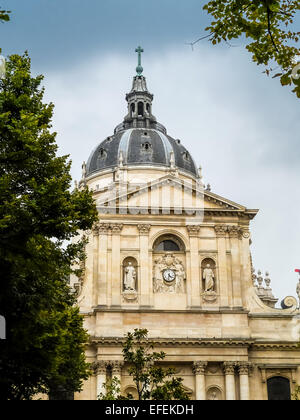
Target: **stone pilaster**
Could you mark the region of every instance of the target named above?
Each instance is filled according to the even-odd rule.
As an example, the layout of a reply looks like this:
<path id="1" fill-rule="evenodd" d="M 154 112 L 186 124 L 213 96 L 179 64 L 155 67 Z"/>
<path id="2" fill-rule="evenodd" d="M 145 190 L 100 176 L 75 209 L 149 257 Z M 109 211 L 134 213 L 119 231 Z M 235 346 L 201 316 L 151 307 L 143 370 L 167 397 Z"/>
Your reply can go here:
<path id="1" fill-rule="evenodd" d="M 105 306 L 107 305 L 107 252 L 108 238 L 108 234 L 110 227 L 110 225 L 106 223 L 99 223 L 97 228 L 98 244 L 98 249 L 97 258 L 98 260 L 96 265 L 97 269 L 97 304 Z"/>
<path id="2" fill-rule="evenodd" d="M 105 393 L 105 385 L 107 377 L 106 375 L 107 371 L 107 366 L 109 362 L 105 361 L 98 361 L 94 363 L 93 362 L 92 368 L 97 378 L 96 383 L 96 396 L 98 397 L 101 393 Z"/>
<path id="3" fill-rule="evenodd" d="M 227 266 L 226 243 L 227 225 L 215 225 L 215 229 L 217 240 L 218 255 L 219 277 L 220 302 L 220 306 L 225 308 L 229 306 L 229 292 L 228 283 Z"/>
<path id="4" fill-rule="evenodd" d="M 237 363 L 240 380 L 240 399 L 243 400 L 248 400 L 250 399 L 249 380 L 249 376 L 251 365 L 250 363 L 246 362 L 240 362 L 238 364 Z"/>
<path id="5" fill-rule="evenodd" d="M 114 362 L 110 362 L 110 364 L 112 371 L 112 378 L 116 378 L 119 381 L 120 385 L 120 390 L 122 387 L 122 368 L 124 364 L 124 362 L 120 361 L 112 361 Z"/>
<path id="6" fill-rule="evenodd" d="M 200 307 L 200 278 L 199 255 L 199 239 L 200 225 L 187 225 L 187 229 L 190 239 L 190 274 L 191 296 L 191 307 Z"/>
<path id="7" fill-rule="evenodd" d="M 248 226 L 243 226 L 241 229 L 241 251 L 242 273 L 242 293 L 243 301 L 245 302 L 248 295 L 249 288 L 252 289 L 253 285 L 252 269 L 251 265 L 250 242 L 251 235 Z"/>
<path id="8" fill-rule="evenodd" d="M 232 279 L 233 301 L 233 306 L 239 308 L 243 306 L 242 300 L 241 279 L 241 252 L 240 247 L 241 229 L 237 226 L 228 226 L 228 230 L 231 244 L 232 266 Z"/>
<path id="9" fill-rule="evenodd" d="M 195 376 L 195 386 L 196 400 L 206 400 L 206 386 L 205 373 L 207 365 L 207 362 L 203 361 L 198 361 L 193 363 L 193 369 Z"/>
<path id="10" fill-rule="evenodd" d="M 151 228 L 151 224 L 141 224 L 137 226 L 139 231 L 140 239 L 140 305 L 144 307 L 150 307 L 152 289 L 151 284 L 151 280 L 150 275 L 151 271 L 150 268 L 152 264 L 149 258 L 149 233 Z"/>
<path id="11" fill-rule="evenodd" d="M 226 398 L 226 400 L 236 400 L 235 378 L 235 363 L 233 362 L 224 362 L 223 366 L 225 375 Z"/>
<path id="12" fill-rule="evenodd" d="M 111 260 L 112 267 L 111 272 L 112 282 L 111 280 L 112 288 L 112 299 L 111 306 L 121 306 L 121 264 L 120 247 L 121 241 L 120 236 L 124 225 L 115 223 L 116 224 L 110 224 L 110 228 L 112 236 L 112 262 Z"/>

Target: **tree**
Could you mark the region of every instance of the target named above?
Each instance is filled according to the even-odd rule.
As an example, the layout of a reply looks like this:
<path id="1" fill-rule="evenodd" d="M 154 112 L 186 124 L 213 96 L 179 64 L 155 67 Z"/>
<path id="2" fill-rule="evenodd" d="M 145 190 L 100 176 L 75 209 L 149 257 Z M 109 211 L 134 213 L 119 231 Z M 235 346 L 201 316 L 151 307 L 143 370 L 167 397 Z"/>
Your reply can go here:
<path id="1" fill-rule="evenodd" d="M 210 33 L 196 41 L 197 42 L 207 37 L 214 46 L 223 41 L 229 43 L 231 40 L 243 37 L 247 39 L 246 48 L 252 56 L 252 60 L 259 65 L 266 65 L 265 72 L 267 75 L 274 74 L 274 77 L 280 77 L 281 85 L 293 85 L 293 90 L 300 99 L 300 76 L 298 72 L 300 66 L 296 66 L 300 50 L 295 46 L 299 40 L 300 32 L 295 31 L 293 27 L 295 16 L 300 9 L 300 2 L 296 0 L 237 0 L 233 1 L 227 0 L 213 0 L 205 4 L 204 8 L 215 20 L 205 29 Z"/>
<path id="2" fill-rule="evenodd" d="M 72 269 L 84 260 L 85 239 L 71 242 L 81 232 L 91 228 L 97 217 L 97 211 L 90 191 L 86 189 L 71 191 L 70 163 L 67 156 L 57 157 L 56 133 L 51 132 L 51 120 L 53 112 L 53 104 L 43 104 L 44 89 L 40 87 L 43 76 L 32 77 L 30 57 L 26 52 L 23 56 L 13 55 L 7 59 L 5 77 L 0 80 L 0 312 L 6 319 L 7 339 L 0 341 L 0 399 L 30 399 L 36 392 L 48 392 L 55 387 L 62 387 L 68 392 L 80 391 L 83 380 L 89 376 L 89 367 L 84 358 L 84 346 L 88 337 L 83 327 L 83 320 L 74 304 L 76 299 L 70 294 L 69 279 L 71 273 L 80 274 L 80 270 Z"/>
<path id="3" fill-rule="evenodd" d="M 107 381 L 104 385 L 104 393 L 100 393 L 100 394 L 97 399 L 100 400 L 107 400 L 105 401 L 112 400 L 133 400 L 133 395 L 129 394 L 125 397 L 121 395 L 121 385 L 120 381 L 117 377 L 113 377 L 112 379 Z"/>
<path id="4" fill-rule="evenodd" d="M 300 386 L 298 385 L 296 385 L 295 388 L 294 394 L 292 395 L 292 399 L 295 400 L 300 400 Z"/>
<path id="5" fill-rule="evenodd" d="M 175 371 L 171 368 L 166 369 L 154 363 L 164 360 L 165 356 L 165 352 L 153 352 L 154 344 L 148 340 L 148 331 L 145 329 L 135 329 L 133 333 L 127 333 L 126 339 L 123 348 L 124 361 L 128 363 L 129 367 L 128 371 L 136 386 L 139 400 L 189 400 L 189 397 L 182 384 L 182 378 L 178 378 L 174 377 Z M 126 399 L 120 395 L 120 390 L 119 385 L 113 377 L 112 387 L 108 388 L 108 392 L 101 399 Z M 131 399 L 128 394 L 127 399 Z"/>
<path id="6" fill-rule="evenodd" d="M 10 20 L 10 16 L 8 15 L 12 12 L 0 9 L 0 21 L 5 22 L 9 21 Z"/>

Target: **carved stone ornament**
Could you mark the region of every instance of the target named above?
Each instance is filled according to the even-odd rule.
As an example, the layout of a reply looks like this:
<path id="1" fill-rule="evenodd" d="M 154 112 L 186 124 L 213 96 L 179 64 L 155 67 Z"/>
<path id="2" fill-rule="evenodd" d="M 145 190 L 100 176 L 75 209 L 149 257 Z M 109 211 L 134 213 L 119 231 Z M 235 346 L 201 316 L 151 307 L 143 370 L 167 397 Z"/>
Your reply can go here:
<path id="1" fill-rule="evenodd" d="M 237 226 L 233 226 L 235 225 L 231 226 L 228 226 L 228 231 L 230 239 L 231 238 L 241 238 L 242 234 L 242 230 Z"/>
<path id="2" fill-rule="evenodd" d="M 120 233 L 122 230 L 123 226 L 122 224 L 118 224 L 100 223 L 96 223 L 93 228 L 93 232 L 95 236 L 98 235 L 104 235 L 110 233 L 108 232 L 116 233 Z"/>
<path id="3" fill-rule="evenodd" d="M 249 230 L 244 229 L 243 228 L 242 233 L 243 238 L 248 239 L 249 239 L 251 235 Z"/>
<path id="4" fill-rule="evenodd" d="M 225 375 L 234 375 L 235 371 L 235 362 L 224 362 L 223 365 L 223 367 Z"/>
<path id="5" fill-rule="evenodd" d="M 162 257 L 154 259 L 153 276 L 153 287 L 154 293 L 184 293 L 184 284 L 186 277 L 185 270 L 182 261 L 176 257 L 172 254 L 166 254 Z"/>
<path id="6" fill-rule="evenodd" d="M 109 363 L 112 369 L 112 376 L 117 375 L 121 375 L 123 364 L 124 366 L 124 362 L 120 361 L 113 361 Z"/>
<path id="7" fill-rule="evenodd" d="M 133 290 L 125 290 L 122 294 L 124 303 L 136 303 L 138 300 L 138 295 L 137 291 Z"/>
<path id="8" fill-rule="evenodd" d="M 200 228 L 202 228 L 198 225 L 187 225 L 187 229 L 189 234 L 189 236 L 195 236 L 197 237 L 200 231 Z"/>
<path id="9" fill-rule="evenodd" d="M 217 387 L 213 386 L 214 387 L 210 387 L 207 392 L 207 400 L 216 400 L 214 401 L 222 400 L 222 394 L 221 390 Z"/>
<path id="10" fill-rule="evenodd" d="M 206 370 L 207 364 L 209 363 L 202 361 L 198 361 L 193 363 L 193 371 L 195 375 L 204 375 Z"/>
<path id="11" fill-rule="evenodd" d="M 93 363 L 91 367 L 92 367 L 92 369 L 96 375 L 105 375 L 106 373 L 107 367 L 109 363 L 110 362 L 104 361 L 97 361 Z"/>
<path id="12" fill-rule="evenodd" d="M 247 362 L 239 362 L 237 365 L 239 374 L 242 375 L 249 375 L 251 367 L 251 364 Z"/>
<path id="13" fill-rule="evenodd" d="M 227 230 L 227 226 L 225 225 L 216 225 L 215 228 L 216 235 L 218 238 L 222 238 L 226 236 Z"/>
<path id="14" fill-rule="evenodd" d="M 110 227 L 112 234 L 120 234 L 123 228 L 123 224 L 119 224 L 115 223 L 117 224 L 110 224 Z"/>
<path id="15" fill-rule="evenodd" d="M 140 224 L 142 225 L 138 225 L 138 229 L 140 233 L 140 234 L 144 235 L 148 235 L 151 228 L 151 225 L 149 224 Z"/>
<path id="16" fill-rule="evenodd" d="M 216 302 L 218 298 L 218 294 L 214 291 L 211 291 L 207 292 L 203 292 L 201 295 L 204 302 L 209 303 L 214 303 Z"/>

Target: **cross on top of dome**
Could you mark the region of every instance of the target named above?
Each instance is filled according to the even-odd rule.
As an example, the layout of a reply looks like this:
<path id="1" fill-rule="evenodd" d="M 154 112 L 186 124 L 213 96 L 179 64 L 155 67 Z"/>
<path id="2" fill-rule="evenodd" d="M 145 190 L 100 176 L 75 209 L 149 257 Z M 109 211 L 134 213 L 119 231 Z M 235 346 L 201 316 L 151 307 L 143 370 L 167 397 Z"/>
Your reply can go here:
<path id="1" fill-rule="evenodd" d="M 144 51 L 140 45 L 135 51 L 137 54 L 138 52 L 138 65 L 136 69 L 137 74 L 139 75 L 137 76 L 141 76 L 143 72 L 143 68 L 141 64 L 141 55 Z"/>

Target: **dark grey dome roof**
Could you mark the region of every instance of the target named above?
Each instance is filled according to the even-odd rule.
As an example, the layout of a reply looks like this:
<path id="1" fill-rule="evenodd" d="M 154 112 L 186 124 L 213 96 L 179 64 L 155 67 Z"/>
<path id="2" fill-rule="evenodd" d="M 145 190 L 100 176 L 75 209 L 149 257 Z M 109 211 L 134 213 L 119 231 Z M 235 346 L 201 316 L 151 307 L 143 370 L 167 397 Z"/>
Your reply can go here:
<path id="1" fill-rule="evenodd" d="M 127 166 L 145 166 L 145 165 L 162 167 L 177 168 L 198 177 L 198 171 L 192 157 L 179 141 L 168 136 L 166 128 L 158 122 L 152 111 L 153 96 L 148 90 L 145 76 L 141 76 L 142 67 L 138 66 L 138 75 L 133 78 L 133 83 L 131 91 L 126 96 L 128 112 L 122 123 L 117 126 L 112 137 L 108 138 L 99 145 L 91 154 L 87 164 L 84 168 L 86 177 L 101 171 L 115 168 L 122 165 Z M 142 50 L 138 47 L 137 52 Z"/>
<path id="2" fill-rule="evenodd" d="M 86 167 L 86 175 L 89 176 L 99 171 L 117 167 L 120 163 L 121 158 L 123 166 L 148 166 L 162 166 L 169 167 L 173 164 L 180 169 L 197 177 L 198 173 L 196 165 L 188 151 L 182 146 L 179 140 L 175 140 L 158 129 L 136 128 L 132 128 L 126 130 L 118 131 L 111 137 L 108 138 L 100 144 L 97 147 L 91 154 Z"/>

